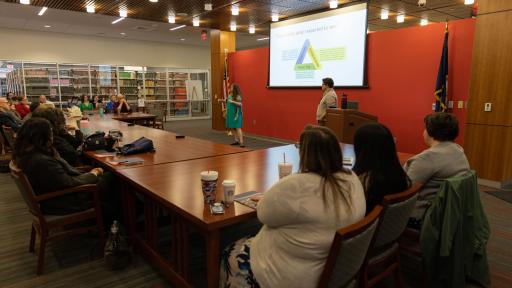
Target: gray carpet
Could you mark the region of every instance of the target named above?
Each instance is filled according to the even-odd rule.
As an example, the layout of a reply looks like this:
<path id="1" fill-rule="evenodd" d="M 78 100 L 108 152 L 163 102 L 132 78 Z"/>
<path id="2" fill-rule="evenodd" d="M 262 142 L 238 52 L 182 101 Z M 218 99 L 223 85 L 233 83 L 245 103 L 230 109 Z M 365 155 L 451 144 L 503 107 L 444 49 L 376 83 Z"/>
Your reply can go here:
<path id="1" fill-rule="evenodd" d="M 494 191 L 488 191 L 486 192 L 496 197 L 509 203 L 512 203 L 512 191 L 509 191 L 498 190 Z"/>
<path id="2" fill-rule="evenodd" d="M 219 131 L 211 129 L 211 122 L 210 118 L 205 120 L 170 121 L 165 123 L 165 130 L 184 135 L 198 138 L 222 144 L 230 144 L 234 141 L 234 137 L 229 135 L 224 131 Z M 292 142 L 282 141 L 249 135 L 244 135 L 245 145 L 247 149 L 265 149 L 289 144 Z"/>

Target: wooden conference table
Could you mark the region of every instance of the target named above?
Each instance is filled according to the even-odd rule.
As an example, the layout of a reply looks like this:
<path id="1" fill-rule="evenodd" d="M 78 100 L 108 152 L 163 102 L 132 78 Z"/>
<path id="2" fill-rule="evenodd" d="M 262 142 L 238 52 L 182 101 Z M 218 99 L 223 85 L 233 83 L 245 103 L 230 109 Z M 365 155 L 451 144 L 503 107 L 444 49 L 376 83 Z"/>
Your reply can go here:
<path id="1" fill-rule="evenodd" d="M 219 172 L 217 199 L 222 200 L 221 182 L 225 179 L 236 180 L 236 194 L 251 191 L 264 192 L 278 181 L 278 162 L 282 161 L 285 152 L 287 162 L 293 163 L 293 172 L 298 171 L 299 161 L 298 149 L 292 144 L 268 149 L 252 151 L 193 138 L 176 139 L 174 133 L 140 126 L 130 126 L 107 117 L 101 119 L 92 117 L 90 127 L 99 130 L 120 129 L 123 133 L 124 143 L 128 143 L 141 136 L 153 139 L 157 152 L 133 155 L 145 160 L 144 164 L 124 167 L 110 165 L 106 162 L 109 158 L 95 157 L 92 152 L 87 152 L 88 156 L 116 173 L 123 181 L 123 198 L 127 228 L 133 239 L 133 243 L 151 263 L 158 267 L 165 277 L 177 287 L 191 287 L 188 270 L 188 232 L 192 230 L 197 231 L 206 238 L 206 252 L 207 281 L 208 287 L 217 287 L 219 283 L 220 249 L 220 239 L 221 229 L 256 217 L 256 213 L 253 209 L 235 202 L 220 215 L 211 215 L 208 205 L 204 204 L 200 178 L 200 172 L 206 170 L 214 170 Z M 157 246 L 158 239 L 157 212 L 158 207 L 166 209 L 171 216 L 171 255 L 161 255 Z M 135 192 L 144 196 L 144 233 L 138 233 L 135 218 Z M 354 157 L 353 145 L 342 144 L 344 157 Z M 400 163 L 404 163 L 411 155 L 399 152 Z"/>

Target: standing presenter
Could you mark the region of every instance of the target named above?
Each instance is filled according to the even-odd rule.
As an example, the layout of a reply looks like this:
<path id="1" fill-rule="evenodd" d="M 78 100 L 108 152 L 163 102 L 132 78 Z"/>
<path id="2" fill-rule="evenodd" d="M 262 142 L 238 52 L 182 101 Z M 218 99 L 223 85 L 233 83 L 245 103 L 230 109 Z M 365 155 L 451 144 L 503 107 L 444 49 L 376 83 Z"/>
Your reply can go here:
<path id="1" fill-rule="evenodd" d="M 240 147 L 245 147 L 244 142 L 242 128 L 243 119 L 242 106 L 242 96 L 240 88 L 238 84 L 234 83 L 231 87 L 228 97 L 226 105 L 226 128 L 233 131 L 234 136 L 235 140 L 231 145 L 240 145 Z"/>
<path id="2" fill-rule="evenodd" d="M 337 108 L 338 99 L 336 94 L 333 88 L 334 87 L 334 83 L 332 78 L 323 78 L 322 81 L 322 89 L 323 95 L 321 100 L 317 108 L 316 117 L 318 125 L 325 126 L 326 122 L 325 119 L 326 113 L 328 108 Z"/>

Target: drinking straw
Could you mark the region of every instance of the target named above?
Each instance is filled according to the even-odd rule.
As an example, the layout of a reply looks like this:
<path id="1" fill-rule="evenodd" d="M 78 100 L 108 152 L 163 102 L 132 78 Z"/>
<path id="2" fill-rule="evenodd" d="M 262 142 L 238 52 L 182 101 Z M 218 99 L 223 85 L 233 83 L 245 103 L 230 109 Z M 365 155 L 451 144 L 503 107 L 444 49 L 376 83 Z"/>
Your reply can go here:
<path id="1" fill-rule="evenodd" d="M 283 154 L 284 163 L 286 163 L 286 159 L 284 151 Z"/>

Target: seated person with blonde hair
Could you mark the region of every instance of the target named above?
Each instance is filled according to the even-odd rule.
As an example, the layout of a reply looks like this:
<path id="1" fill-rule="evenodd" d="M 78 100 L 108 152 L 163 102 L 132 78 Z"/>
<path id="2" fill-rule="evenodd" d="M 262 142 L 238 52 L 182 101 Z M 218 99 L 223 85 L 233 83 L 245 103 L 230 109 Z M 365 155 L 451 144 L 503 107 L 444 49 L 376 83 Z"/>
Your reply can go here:
<path id="1" fill-rule="evenodd" d="M 118 103 L 117 101 L 117 106 L 115 107 L 115 111 L 118 113 L 126 113 L 131 112 L 132 109 L 126 100 L 125 96 L 121 94 L 120 93 L 117 97 Z"/>

